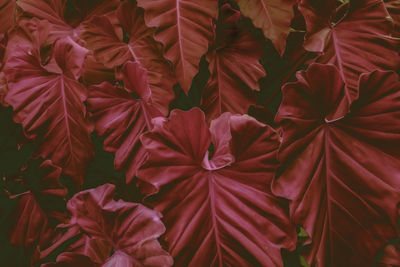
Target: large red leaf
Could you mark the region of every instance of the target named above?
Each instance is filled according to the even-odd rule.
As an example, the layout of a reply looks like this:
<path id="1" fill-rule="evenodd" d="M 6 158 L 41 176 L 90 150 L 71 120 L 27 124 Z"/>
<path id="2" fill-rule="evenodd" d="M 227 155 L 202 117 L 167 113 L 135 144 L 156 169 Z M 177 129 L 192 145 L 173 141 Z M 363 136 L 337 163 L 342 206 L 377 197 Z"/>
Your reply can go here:
<path id="1" fill-rule="evenodd" d="M 69 24 L 66 20 L 72 14 L 65 14 L 67 0 L 18 0 L 17 4 L 25 13 L 38 19 L 50 21 L 51 25 L 51 29 L 49 39 L 53 42 L 68 35 L 75 40 L 79 40 L 80 24 L 75 21 Z M 119 0 L 97 0 L 95 1 L 83 0 L 79 2 L 88 3 L 89 10 L 84 10 L 82 17 L 79 17 L 80 22 L 88 20 L 96 15 L 102 15 L 114 11 L 119 4 Z M 66 19 L 65 15 L 69 16 Z M 79 8 L 77 11 L 79 15 Z"/>
<path id="2" fill-rule="evenodd" d="M 360 74 L 378 69 L 387 70 L 397 70 L 400 66 L 400 59 L 398 56 L 398 51 L 399 39 L 391 38 L 392 26 L 388 18 L 388 14 L 382 0 L 351 0 L 349 4 L 344 4 L 335 10 L 335 1 L 330 1 L 326 2 L 311 0 L 302 0 L 299 8 L 305 18 L 307 26 L 307 33 L 304 46 L 307 51 L 320 52 L 323 54 L 315 60 L 320 63 L 328 63 L 336 65 L 340 71 L 340 75 L 346 84 L 346 94 L 349 100 L 354 100 L 358 94 L 358 82 Z"/>
<path id="3" fill-rule="evenodd" d="M 87 50 L 79 46 L 69 38 L 58 41 L 54 46 L 52 59 L 49 64 L 45 66 L 41 65 L 41 59 L 38 50 L 23 49 L 15 50 L 8 60 L 4 70 L 8 83 L 9 91 L 5 99 L 14 109 L 14 120 L 22 125 L 27 136 L 33 138 L 40 134 L 41 142 L 37 152 L 45 158 L 49 158 L 57 165 L 63 168 L 63 172 L 71 176 L 78 184 L 82 184 L 85 171 L 86 163 L 92 158 L 93 150 L 89 135 L 92 129 L 90 122 L 86 119 L 86 110 L 83 102 L 86 98 L 86 89 L 76 80 L 80 75 L 81 69 Z"/>
<path id="4" fill-rule="evenodd" d="M 86 264 L 85 266 L 119 266 L 127 267 L 134 266 L 171 266 L 174 262 L 167 252 L 163 250 L 157 240 L 160 235 L 164 233 L 165 228 L 160 219 L 160 214 L 140 204 L 122 201 L 122 200 L 115 201 L 113 198 L 115 187 L 110 184 L 106 184 L 99 187 L 80 192 L 73 197 L 68 203 L 67 208 L 72 213 L 69 229 L 61 239 L 56 242 L 49 250 L 53 250 L 64 242 L 73 238 L 79 238 L 57 257 L 58 263 L 75 262 L 79 266 Z M 47 266 L 54 266 L 54 264 L 50 264 Z"/>
<path id="5" fill-rule="evenodd" d="M 187 93 L 190 89 L 193 77 L 197 74 L 201 56 L 207 51 L 209 44 L 212 40 L 212 20 L 217 18 L 218 5 L 218 1 L 214 0 L 204 0 L 200 1 L 194 0 L 138 0 L 138 6 L 144 8 L 146 24 L 150 27 L 156 27 L 155 39 L 164 44 L 164 56 L 173 63 L 176 76 L 183 90 Z"/>
<path id="6" fill-rule="evenodd" d="M 222 44 L 215 43 L 215 48 L 208 53 L 206 57 L 209 63 L 210 77 L 202 94 L 201 107 L 205 111 L 208 122 L 226 112 L 238 113 L 242 114 L 246 113 L 250 105 L 256 103 L 256 98 L 251 90 L 260 90 L 258 80 L 266 75 L 262 65 L 258 62 L 262 55 L 262 43 L 244 30 L 237 26 L 240 15 L 239 11 L 233 10 L 227 3 L 220 8 L 219 21 L 216 32 L 221 36 L 217 37 L 223 40 Z"/>
<path id="7" fill-rule="evenodd" d="M 105 150 L 115 153 L 115 168 L 118 170 L 127 169 L 126 174 L 128 184 L 133 180 L 137 170 L 145 159 L 145 152 L 139 138 L 141 134 L 152 128 L 152 123 L 151 121 L 153 117 L 161 116 L 161 114 L 152 104 L 151 93 L 147 81 L 147 72 L 136 62 L 127 62 L 123 67 L 122 72 L 125 88 L 116 87 L 106 82 L 99 85 L 90 87 L 88 99 L 89 109 L 92 114 L 95 121 L 96 131 L 101 135 L 105 135 L 104 146 Z M 134 94 L 140 98 L 133 97 L 130 93 Z"/>
<path id="8" fill-rule="evenodd" d="M 241 13 L 245 16 L 250 18 L 255 26 L 263 31 L 265 37 L 271 40 L 277 50 L 281 55 L 284 53 L 286 45 L 286 39 L 289 33 L 291 21 L 294 16 L 293 6 L 297 1 L 279 0 L 237 0 Z"/>
<path id="9" fill-rule="evenodd" d="M 141 139 L 149 155 L 148 161 L 139 170 L 138 177 L 153 185 L 157 194 L 148 199 L 150 204 L 164 215 L 163 220 L 167 228 L 164 238 L 177 266 L 248 266 L 252 265 L 281 266 L 282 262 L 280 252 L 281 248 L 294 249 L 295 241 L 295 230 L 289 222 L 282 202 L 270 194 L 269 187 L 276 165 L 276 153 L 279 143 L 279 136 L 269 127 L 260 123 L 246 115 L 233 115 L 226 113 L 212 122 L 209 130 L 201 110 L 196 108 L 187 112 L 176 110 L 172 111 L 169 120 L 157 120 L 152 131 L 143 135 Z M 207 151 L 212 141 L 213 147 L 212 152 Z"/>
<path id="10" fill-rule="evenodd" d="M 391 238 L 397 236 L 397 206 L 400 200 L 400 126 L 397 122 L 400 118 L 400 85 L 396 73 L 379 71 L 361 75 L 359 88 L 360 92 L 359 98 L 347 109 L 339 102 L 346 101 L 344 84 L 336 67 L 329 65 L 312 64 L 306 72 L 302 71 L 297 74 L 298 81 L 286 84 L 283 88 L 283 101 L 277 113 L 276 121 L 282 125 L 283 139 L 278 155 L 282 166 L 273 185 L 273 192 L 292 201 L 290 207 L 291 217 L 296 224 L 302 225 L 311 238 L 311 244 L 307 254 L 308 261 L 319 266 L 368 266 L 376 252 L 380 248 Z"/>
<path id="11" fill-rule="evenodd" d="M 168 112 L 169 102 L 174 98 L 173 86 L 176 80 L 173 74 L 169 63 L 163 58 L 161 45 L 156 42 L 151 35 L 155 32 L 146 26 L 144 22 L 143 11 L 135 5 L 129 2 L 124 2 L 118 9 L 116 14 L 122 29 L 115 27 L 107 16 L 95 17 L 88 22 L 84 24 L 84 30 L 81 36 L 86 40 L 88 48 L 92 49 L 97 60 L 110 68 L 121 65 L 128 60 L 133 59 L 141 64 L 148 72 L 148 80 L 152 94 L 154 104 L 166 115 Z M 127 44 L 123 40 L 122 31 L 129 36 L 129 41 Z"/>
<path id="12" fill-rule="evenodd" d="M 17 205 L 11 219 L 12 220 L 11 229 L 9 229 L 10 239 L 10 243 L 15 246 L 20 246 L 32 251 L 38 247 L 48 246 L 55 233 L 54 230 L 57 223 L 62 222 L 65 217 L 62 210 L 56 210 L 54 203 L 64 203 L 66 193 L 66 189 L 60 184 L 59 179 L 61 173 L 61 169 L 55 166 L 48 160 L 44 161 L 40 160 L 31 160 L 26 170 L 21 175 L 23 179 L 23 187 L 25 191 L 24 193 L 11 197 L 19 199 Z"/>

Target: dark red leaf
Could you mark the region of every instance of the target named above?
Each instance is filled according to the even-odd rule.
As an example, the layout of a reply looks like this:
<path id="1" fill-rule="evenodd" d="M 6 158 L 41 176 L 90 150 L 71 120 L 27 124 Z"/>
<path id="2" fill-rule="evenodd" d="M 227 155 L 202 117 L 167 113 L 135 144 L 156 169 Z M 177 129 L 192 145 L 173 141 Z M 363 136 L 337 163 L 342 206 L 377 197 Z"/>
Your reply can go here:
<path id="1" fill-rule="evenodd" d="M 279 0 L 237 0 L 241 13 L 245 16 L 250 18 L 255 26 L 263 31 L 264 36 L 268 39 L 270 39 L 279 53 L 283 55 L 286 45 L 286 39 L 289 33 L 291 21 L 294 16 L 293 6 L 297 1 Z"/>
<path id="2" fill-rule="evenodd" d="M 108 17 L 104 16 L 100 17 L 95 17 L 89 22 L 84 24 L 84 31 L 81 36 L 87 41 L 87 46 L 93 50 L 95 57 L 107 67 L 113 67 L 121 65 L 128 60 L 133 59 L 141 64 L 148 72 L 148 80 L 153 97 L 153 103 L 166 115 L 168 112 L 169 102 L 174 98 L 173 86 L 176 80 L 167 61 L 163 58 L 161 46 L 152 38 L 154 30 L 147 27 L 144 22 L 143 11 L 130 2 L 123 2 L 116 12 L 119 23 L 122 25 L 122 28 L 116 28 Z M 127 34 L 129 38 L 129 43 L 123 42 L 123 33 Z"/>
<path id="3" fill-rule="evenodd" d="M 51 26 L 50 34 L 48 38 L 53 42 L 66 36 L 69 36 L 76 41 L 79 40 L 80 28 L 80 24 L 75 22 L 68 24 L 65 19 L 65 9 L 67 0 L 18 0 L 17 5 L 27 14 L 36 18 L 50 22 Z M 106 13 L 114 11 L 119 4 L 119 0 L 102 0 L 98 1 L 94 1 L 99 5 L 92 6 L 92 10 L 86 10 L 85 17 L 80 17 L 81 22 L 91 19 L 94 15 L 102 15 Z M 93 1 L 83 0 L 80 2 L 95 2 Z"/>
<path id="4" fill-rule="evenodd" d="M 281 248 L 293 249 L 295 245 L 295 232 L 286 215 L 283 203 L 270 193 L 269 187 L 276 165 L 276 153 L 279 143 L 279 136 L 269 127 L 246 115 L 233 115 L 226 113 L 212 122 L 209 130 L 203 112 L 196 108 L 186 112 L 178 110 L 172 110 L 169 120 L 157 120 L 152 131 L 142 136 L 142 141 L 149 155 L 148 161 L 139 170 L 138 177 L 154 186 L 156 194 L 149 199 L 149 204 L 164 215 L 163 220 L 167 228 L 164 238 L 177 266 L 247 266 L 251 265 L 282 266 L 280 251 Z M 214 147 L 212 152 L 208 151 L 211 141 Z"/>
<path id="5" fill-rule="evenodd" d="M 115 74 L 113 69 L 106 68 L 104 65 L 96 61 L 94 57 L 90 55 L 86 57 L 83 67 L 82 80 L 83 82 L 86 86 L 99 84 L 105 81 L 113 84 L 116 80 Z"/>
<path id="6" fill-rule="evenodd" d="M 14 120 L 22 125 L 27 136 L 33 138 L 40 134 L 41 142 L 37 152 L 45 158 L 49 157 L 54 163 L 63 168 L 63 172 L 71 176 L 77 184 L 82 184 L 87 162 L 92 158 L 93 150 L 89 134 L 92 130 L 91 124 L 86 117 L 86 110 L 83 103 L 86 98 L 86 90 L 76 79 L 80 74 L 83 63 L 87 50 L 77 44 L 68 37 L 57 42 L 53 50 L 52 62 L 45 66 L 41 65 L 41 60 L 38 50 L 23 49 L 15 50 L 10 57 L 4 70 L 8 83 L 9 91 L 6 97 L 6 102 L 14 107 Z"/>
<path id="7" fill-rule="evenodd" d="M 152 1 L 144 0 L 138 0 L 138 6 L 142 7 L 145 11 L 145 16 L 146 24 L 150 27 L 156 27 L 155 39 L 164 44 L 164 56 L 173 63 L 176 76 L 183 90 L 187 93 L 190 89 L 193 77 L 197 74 L 201 56 L 207 51 L 209 44 L 212 40 L 212 20 L 216 19 L 218 10 L 218 1 L 214 0 L 204 0 L 200 1 L 194 0 L 156 0 Z"/>
<path id="8" fill-rule="evenodd" d="M 105 135 L 104 146 L 105 150 L 115 153 L 115 159 L 114 163 L 117 170 L 126 169 L 127 182 L 130 183 L 133 179 L 138 169 L 145 159 L 145 152 L 139 138 L 141 134 L 152 128 L 152 118 L 162 115 L 152 104 L 151 93 L 147 81 L 147 72 L 136 62 L 127 62 L 124 66 L 122 72 L 125 88 L 116 87 L 106 82 L 99 85 L 90 87 L 88 99 L 89 109 L 92 114 L 95 121 L 96 130 L 101 136 Z M 137 99 L 129 93 L 134 94 L 140 98 Z"/>
<path id="9" fill-rule="evenodd" d="M 261 90 L 257 81 L 266 74 L 259 60 L 263 55 L 262 50 L 262 43 L 256 39 L 243 29 L 239 29 L 237 24 L 240 14 L 237 10 L 233 10 L 227 3 L 220 8 L 220 18 L 222 31 L 218 32 L 221 36 L 225 36 L 226 43 L 216 47 L 207 54 L 206 58 L 209 64 L 210 77 L 202 95 L 201 107 L 205 111 L 208 122 L 226 112 L 238 113 L 242 114 L 246 113 L 250 105 L 256 103 L 256 98 L 251 90 Z"/>
<path id="10" fill-rule="evenodd" d="M 62 253 L 57 257 L 57 262 L 74 262 L 82 265 L 84 262 L 88 263 L 90 259 L 92 265 L 98 264 L 104 266 L 171 266 L 173 261 L 169 254 L 163 250 L 157 240 L 160 235 L 164 233 L 165 228 L 160 219 L 160 214 L 140 204 L 122 201 L 122 200 L 115 201 L 113 198 L 115 187 L 110 184 L 106 184 L 99 187 L 80 192 L 73 197 L 68 203 L 68 209 L 72 214 L 69 229 L 63 237 L 52 246 L 56 247 L 63 243 L 61 242 L 78 236 L 78 240 L 71 245 Z"/>
<path id="11" fill-rule="evenodd" d="M 349 110 L 342 103 L 347 101 L 345 94 L 345 86 L 336 67 L 329 65 L 311 64 L 308 70 L 297 73 L 298 81 L 286 84 L 283 88 L 283 101 L 277 113 L 276 121 L 282 125 L 283 139 L 278 155 L 282 166 L 273 185 L 273 192 L 292 201 L 290 207 L 291 216 L 293 221 L 304 228 L 311 238 L 311 244 L 306 256 L 311 265 L 326 266 L 368 266 L 376 252 L 390 239 L 397 236 L 397 205 L 400 199 L 400 150 L 400 124 L 396 123 L 400 117 L 400 85 L 396 73 L 379 71 L 361 75 L 359 88 L 360 94 Z"/>
<path id="12" fill-rule="evenodd" d="M 38 246 L 42 247 L 47 246 L 55 234 L 54 230 L 57 223 L 62 222 L 66 215 L 61 211 L 56 209 L 50 204 L 54 204 L 54 200 L 63 202 L 67 192 L 65 188 L 61 185 L 59 181 L 61 169 L 53 165 L 50 160 L 42 161 L 36 160 L 29 163 L 28 171 L 22 172 L 25 185 L 24 187 L 27 191 L 11 198 L 18 198 L 18 203 L 12 217 L 12 227 L 9 231 L 11 244 L 15 246 L 21 246 L 27 249 L 33 250 Z"/>
<path id="13" fill-rule="evenodd" d="M 336 65 L 340 71 L 340 75 L 346 84 L 346 94 L 350 101 L 357 98 L 358 94 L 358 82 L 360 74 L 378 69 L 385 70 L 397 70 L 400 66 L 400 60 L 398 53 L 399 40 L 389 36 L 392 32 L 392 25 L 388 19 L 388 15 L 382 0 L 351 0 L 349 4 L 345 4 L 336 9 L 334 0 L 326 2 L 311 0 L 302 0 L 299 8 L 305 18 L 307 26 L 307 33 L 304 47 L 309 51 L 323 53 L 320 57 L 316 59 L 316 62 Z"/>

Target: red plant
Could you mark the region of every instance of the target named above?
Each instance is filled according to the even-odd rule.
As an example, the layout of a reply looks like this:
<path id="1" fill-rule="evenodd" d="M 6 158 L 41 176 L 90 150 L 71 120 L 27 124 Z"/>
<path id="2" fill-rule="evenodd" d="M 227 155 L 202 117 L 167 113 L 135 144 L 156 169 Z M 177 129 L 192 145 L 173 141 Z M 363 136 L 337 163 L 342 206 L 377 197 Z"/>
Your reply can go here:
<path id="1" fill-rule="evenodd" d="M 95 0 L 0 0 L 0 261 L 2 266 L 351 266 L 398 266 L 400 261 L 400 83 L 398 74 L 400 69 L 400 5 L 398 0 Z"/>

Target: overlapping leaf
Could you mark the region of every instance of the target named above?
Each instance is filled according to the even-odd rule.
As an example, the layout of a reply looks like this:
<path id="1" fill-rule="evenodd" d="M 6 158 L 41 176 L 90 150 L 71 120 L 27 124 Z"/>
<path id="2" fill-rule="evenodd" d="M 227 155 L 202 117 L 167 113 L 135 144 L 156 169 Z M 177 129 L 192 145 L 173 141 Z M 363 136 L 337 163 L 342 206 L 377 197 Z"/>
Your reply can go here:
<path id="1" fill-rule="evenodd" d="M 138 6 L 142 7 L 145 11 L 145 18 L 146 24 L 150 27 L 156 27 L 155 39 L 164 44 L 164 56 L 173 63 L 177 80 L 178 80 L 183 90 L 187 93 L 190 89 L 193 77 L 197 74 L 201 56 L 206 52 L 212 39 L 212 20 L 216 19 L 218 11 L 218 2 L 214 0 L 205 0 L 201 1 L 193 0 L 137 0 Z"/>
<path id="2" fill-rule="evenodd" d="M 293 6 L 297 1 L 279 0 L 237 0 L 241 13 L 245 16 L 250 18 L 255 26 L 263 31 L 264 36 L 272 41 L 275 47 L 281 55 L 284 53 L 286 45 L 286 39 L 289 33 L 291 21 L 294 16 Z"/>
<path id="3" fill-rule="evenodd" d="M 122 201 L 122 200 L 115 201 L 113 198 L 115 187 L 109 184 L 106 184 L 99 187 L 80 192 L 73 197 L 68 203 L 67 209 L 72 213 L 69 229 L 65 235 L 54 244 L 49 250 L 55 249 L 64 242 L 74 237 L 78 239 L 74 242 L 62 253 L 57 257 L 57 263 L 63 266 L 62 263 L 74 263 L 80 266 L 122 266 L 171 266 L 174 262 L 167 252 L 163 250 L 157 240 L 160 235 L 164 233 L 165 228 L 160 219 L 160 214 L 140 204 Z M 44 266 L 57 266 L 57 264 L 48 264 Z"/>
<path id="4" fill-rule="evenodd" d="M 385 70 L 397 70 L 400 66 L 400 61 L 398 54 L 399 39 L 396 39 L 390 36 L 392 32 L 392 25 L 388 19 L 388 15 L 382 0 L 351 0 L 349 4 L 344 4 L 335 10 L 335 0 L 325 2 L 310 0 L 301 0 L 300 9 L 305 18 L 307 26 L 307 34 L 304 46 L 308 51 L 321 52 L 322 54 L 316 61 L 320 63 L 333 64 L 337 66 L 340 72 L 340 75 L 346 84 L 346 95 L 351 100 L 357 98 L 358 93 L 357 89 L 360 74 L 378 69 Z"/>
<path id="5" fill-rule="evenodd" d="M 122 72 L 125 88 L 120 88 L 105 82 L 97 86 L 93 86 L 89 88 L 88 102 L 90 111 L 93 115 L 97 132 L 101 135 L 105 135 L 104 147 L 106 151 L 115 152 L 115 168 L 118 170 L 125 168 L 128 184 L 132 181 L 138 169 L 145 159 L 145 152 L 140 141 L 140 135 L 148 130 L 152 129 L 152 118 L 162 115 L 152 104 L 151 93 L 147 81 L 147 72 L 136 62 L 127 62 L 124 66 Z M 135 98 L 132 94 L 136 95 L 139 98 Z"/>
<path id="6" fill-rule="evenodd" d="M 10 57 L 4 70 L 8 83 L 9 91 L 6 97 L 6 102 L 14 108 L 14 120 L 22 125 L 27 136 L 33 138 L 40 135 L 41 143 L 37 152 L 45 158 L 50 158 L 54 163 L 63 168 L 63 172 L 71 176 L 78 184 L 82 184 L 85 171 L 86 163 L 92 158 L 93 150 L 89 135 L 92 129 L 91 124 L 87 119 L 85 106 L 83 102 L 86 98 L 85 88 L 76 80 L 80 75 L 81 69 L 87 50 L 79 46 L 68 37 L 57 42 L 53 50 L 53 56 L 49 63 L 43 67 L 38 49 L 32 50 L 26 47 L 14 51 Z"/>
<path id="7" fill-rule="evenodd" d="M 21 246 L 27 249 L 32 250 L 36 249 L 36 246 L 40 247 L 47 246 L 55 234 L 54 230 L 57 223 L 62 222 L 65 217 L 62 210 L 57 210 L 57 204 L 64 203 L 64 199 L 66 195 L 66 189 L 60 184 L 59 180 L 61 173 L 61 169 L 55 166 L 48 160 L 44 161 L 40 160 L 31 160 L 26 170 L 22 172 L 23 186 L 26 191 L 23 193 L 13 197 L 19 199 L 16 208 L 11 218 L 14 222 L 9 230 L 10 240 L 11 244 L 15 246 Z"/>
<path id="8" fill-rule="evenodd" d="M 51 25 L 51 30 L 48 38 L 51 42 L 69 35 L 74 40 L 79 40 L 80 27 L 80 23 L 87 20 L 96 15 L 102 15 L 113 11 L 119 4 L 119 0 L 107 0 L 85 1 L 80 1 L 81 2 L 92 3 L 85 6 L 89 9 L 87 10 L 82 10 L 79 6 L 79 1 L 78 3 L 78 10 L 74 12 L 79 13 L 79 11 L 84 11 L 82 12 L 83 17 L 79 17 L 78 21 L 72 21 L 69 23 L 65 20 L 73 14 L 66 14 L 66 8 L 67 0 L 18 0 L 17 5 L 22 9 L 25 14 L 29 15 L 41 20 L 47 20 Z"/>
<path id="9" fill-rule="evenodd" d="M 115 27 L 107 16 L 95 17 L 84 25 L 84 31 L 81 36 L 87 41 L 87 47 L 92 49 L 97 60 L 110 68 L 121 65 L 127 61 L 132 59 L 140 63 L 142 67 L 146 69 L 148 74 L 148 80 L 152 94 L 154 104 L 166 115 L 168 112 L 169 102 L 173 99 L 174 95 L 172 88 L 175 83 L 175 78 L 168 62 L 163 58 L 161 45 L 154 41 L 152 34 L 155 32 L 144 24 L 143 11 L 130 2 L 123 2 L 116 12 L 118 21 L 122 25 L 122 29 Z M 130 37 L 126 44 L 123 39 L 123 33 Z"/>
<path id="10" fill-rule="evenodd" d="M 148 161 L 139 170 L 138 177 L 151 184 L 156 188 L 150 193 L 157 193 L 149 199 L 149 204 L 164 215 L 163 220 L 167 228 L 164 238 L 177 266 L 247 266 L 251 265 L 282 266 L 280 251 L 281 248 L 293 249 L 295 244 L 295 232 L 288 220 L 282 202 L 269 193 L 269 184 L 276 166 L 276 153 L 279 143 L 279 136 L 270 128 L 245 115 L 233 115 L 226 113 L 212 122 L 209 130 L 203 112 L 196 108 L 189 111 L 172 110 L 169 120 L 158 120 L 153 130 L 142 136 L 142 141 L 149 155 Z M 214 150 L 208 151 L 212 141 Z"/>
<path id="11" fill-rule="evenodd" d="M 273 185 L 273 192 L 291 200 L 290 210 L 293 221 L 297 224 L 302 225 L 311 238 L 311 244 L 307 253 L 307 259 L 312 265 L 325 266 L 368 266 L 376 252 L 390 239 L 397 236 L 397 206 L 400 200 L 400 156 L 398 148 L 400 144 L 400 126 L 397 122 L 400 117 L 400 83 L 396 74 L 392 72 L 377 71 L 361 75 L 359 88 L 360 94 L 349 110 L 339 102 L 346 101 L 345 86 L 336 67 L 329 65 L 312 64 L 306 72 L 298 72 L 298 82 L 288 83 L 283 89 L 284 98 L 277 114 L 277 122 L 282 125 L 283 139 L 278 155 L 282 166 Z"/>
<path id="12" fill-rule="evenodd" d="M 223 41 L 216 40 L 214 47 L 206 56 L 209 64 L 210 77 L 204 90 L 202 96 L 201 107 L 205 111 L 208 122 L 225 112 L 245 114 L 251 104 L 256 104 L 256 98 L 252 90 L 261 90 L 257 81 L 265 75 L 265 71 L 259 61 L 262 56 L 262 43 L 243 29 L 238 28 L 238 22 L 240 15 L 239 11 L 233 10 L 227 3 L 220 8 L 219 23 L 217 24 L 215 33 L 219 34 L 218 38 Z"/>

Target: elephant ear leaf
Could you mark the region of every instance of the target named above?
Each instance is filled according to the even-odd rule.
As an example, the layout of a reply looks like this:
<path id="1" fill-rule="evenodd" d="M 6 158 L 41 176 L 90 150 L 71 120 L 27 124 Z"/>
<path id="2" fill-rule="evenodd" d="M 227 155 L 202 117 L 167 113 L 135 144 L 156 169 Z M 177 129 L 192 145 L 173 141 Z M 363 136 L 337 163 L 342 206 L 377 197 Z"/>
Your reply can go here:
<path id="1" fill-rule="evenodd" d="M 36 247 L 41 248 L 47 247 L 56 234 L 55 228 L 58 223 L 62 223 L 66 221 L 65 204 L 65 198 L 68 191 L 60 183 L 61 168 L 54 166 L 50 160 L 31 159 L 21 173 L 23 188 L 24 192 L 16 195 L 12 195 L 11 198 L 15 198 L 18 202 L 12 216 L 13 223 L 9 231 L 11 245 L 23 247 L 29 251 L 34 251 Z"/>
<path id="2" fill-rule="evenodd" d="M 72 215 L 66 232 L 50 247 L 42 255 L 48 254 L 63 245 L 69 244 L 65 250 L 57 258 L 57 263 L 48 263 L 43 266 L 56 266 L 74 263 L 80 266 L 144 266 L 167 267 L 172 266 L 174 260 L 167 252 L 163 250 L 157 239 L 166 230 L 160 219 L 161 215 L 157 212 L 137 203 L 114 200 L 115 185 L 105 184 L 99 187 L 79 192 L 68 201 L 67 208 Z"/>
<path id="3" fill-rule="evenodd" d="M 258 80 L 266 75 L 264 68 L 259 61 L 263 55 L 262 42 L 256 38 L 245 29 L 238 25 L 240 16 L 240 12 L 231 8 L 227 3 L 220 7 L 219 16 L 215 31 L 215 43 L 212 49 L 207 53 L 206 58 L 209 63 L 209 68 L 210 76 L 202 95 L 201 106 L 205 113 L 208 122 L 219 117 L 222 113 L 227 112 L 243 114 L 247 113 L 249 106 L 256 103 L 256 96 L 254 91 L 260 91 Z"/>
<path id="4" fill-rule="evenodd" d="M 397 71 L 400 66 L 400 60 L 398 56 L 398 47 L 400 43 L 399 39 L 392 36 L 393 30 L 393 26 L 384 4 L 382 0 L 353 0 L 338 7 L 335 6 L 336 1 L 331 0 L 324 2 L 312 0 L 301 0 L 299 8 L 305 18 L 307 29 L 304 46 L 306 50 L 322 54 L 315 61 L 324 64 L 334 64 L 339 70 L 340 76 L 346 85 L 346 95 L 349 100 L 353 100 L 357 98 L 358 94 L 358 82 L 361 74 L 370 72 L 376 69 Z M 379 50 L 379 56 L 375 53 Z"/>
<path id="5" fill-rule="evenodd" d="M 145 152 L 139 138 L 145 132 L 152 129 L 153 126 L 152 119 L 156 117 L 161 116 L 161 112 L 153 106 L 151 93 L 147 79 L 147 71 L 141 67 L 139 63 L 128 61 L 123 67 L 121 72 L 123 77 L 124 87 L 122 88 L 106 82 L 89 87 L 89 93 L 87 101 L 89 110 L 95 122 L 95 127 L 98 134 L 105 137 L 104 144 L 104 150 L 115 153 L 114 167 L 118 170 L 126 169 L 127 184 L 134 179 L 137 170 L 141 165 L 145 159 Z"/>
<path id="6" fill-rule="evenodd" d="M 204 114 L 200 109 L 195 108 L 189 111 L 172 110 L 169 119 L 158 120 L 152 130 L 142 136 L 142 142 L 148 154 L 148 161 L 138 170 L 138 178 L 154 186 L 153 190 L 147 200 L 149 204 L 162 213 L 167 230 L 163 238 L 177 266 L 248 266 L 252 265 L 275 266 L 283 266 L 280 252 L 281 248 L 295 249 L 296 233 L 286 214 L 285 203 L 271 194 L 269 188 L 276 166 L 276 152 L 279 145 L 279 136 L 273 129 L 246 115 L 235 115 L 225 113 L 211 123 L 210 129 L 207 125 Z M 211 143 L 213 148 L 209 150 Z"/>
<path id="7" fill-rule="evenodd" d="M 341 102 L 346 102 L 345 85 L 341 79 L 339 70 L 335 66 L 313 63 L 308 69 L 297 74 L 298 81 L 286 84 L 283 88 L 283 100 L 276 117 L 276 122 L 281 125 L 283 137 L 278 156 L 281 166 L 272 187 L 274 194 L 291 200 L 290 209 L 294 223 L 302 226 L 309 235 L 311 244 L 305 255 L 308 262 L 312 265 L 317 264 L 323 266 L 365 266 L 369 264 L 378 250 L 391 239 L 398 235 L 397 223 L 398 207 L 400 200 L 400 126 L 397 122 L 400 117 L 400 83 L 396 74 L 389 71 L 376 71 L 361 75 L 359 86 L 359 97 L 349 108 Z"/>
<path id="8" fill-rule="evenodd" d="M 260 28 L 266 38 L 271 40 L 277 50 L 281 55 L 284 53 L 286 45 L 286 39 L 289 34 L 291 22 L 294 17 L 294 12 L 293 7 L 296 3 L 296 1 L 280 0 L 237 0 L 241 13 L 245 16 L 251 19 L 255 27 Z"/>
<path id="9" fill-rule="evenodd" d="M 138 0 L 137 5 L 145 10 L 145 21 L 148 27 L 156 27 L 155 39 L 164 45 L 164 57 L 172 62 L 174 67 L 176 77 L 183 90 L 187 93 L 191 86 L 192 80 L 199 70 L 198 66 L 201 58 L 207 51 L 212 39 L 212 22 L 217 18 L 218 8 L 218 1 L 212 0 L 205 0 L 201 1 L 193 0 L 157 0 L 153 1 L 143 0 Z"/>
<path id="10" fill-rule="evenodd" d="M 86 165 L 93 156 L 93 146 L 90 139 L 90 134 L 93 127 L 88 119 L 85 105 L 86 95 L 86 88 L 76 80 L 80 77 L 85 57 L 89 50 L 80 46 L 71 39 L 67 37 L 56 42 L 51 57 L 47 65 L 43 65 L 39 48 L 23 47 L 13 50 L 4 69 L 8 84 L 9 92 L 4 100 L 14 108 L 14 120 L 22 125 L 26 135 L 31 138 L 40 137 L 40 143 L 37 153 L 44 158 L 50 158 L 55 165 L 62 167 L 64 173 L 71 176 L 77 185 L 82 185 L 84 178 Z"/>

